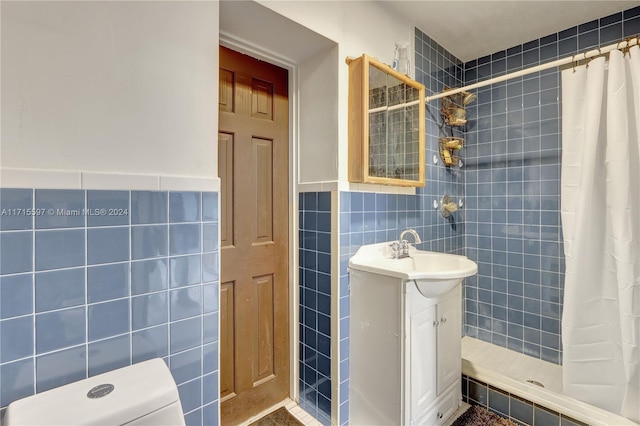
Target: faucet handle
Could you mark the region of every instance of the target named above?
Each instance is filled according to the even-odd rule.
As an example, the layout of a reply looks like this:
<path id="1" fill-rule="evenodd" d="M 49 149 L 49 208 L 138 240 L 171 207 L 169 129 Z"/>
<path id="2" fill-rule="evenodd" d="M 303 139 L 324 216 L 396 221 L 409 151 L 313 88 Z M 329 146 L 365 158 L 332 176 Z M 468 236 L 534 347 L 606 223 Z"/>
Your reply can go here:
<path id="1" fill-rule="evenodd" d="M 409 252 L 409 243 L 407 240 L 403 239 L 400 243 L 399 246 L 400 254 L 404 256 L 407 256 Z"/>
<path id="2" fill-rule="evenodd" d="M 400 243 L 397 241 L 395 241 L 390 244 L 391 252 L 391 257 L 394 259 L 398 257 L 400 249 Z"/>

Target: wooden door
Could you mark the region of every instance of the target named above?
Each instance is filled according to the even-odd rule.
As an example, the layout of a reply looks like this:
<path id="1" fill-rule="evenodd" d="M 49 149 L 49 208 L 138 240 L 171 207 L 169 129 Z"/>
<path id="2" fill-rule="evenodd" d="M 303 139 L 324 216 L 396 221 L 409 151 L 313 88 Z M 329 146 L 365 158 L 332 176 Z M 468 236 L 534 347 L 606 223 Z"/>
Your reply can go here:
<path id="1" fill-rule="evenodd" d="M 223 424 L 236 424 L 289 397 L 289 323 L 288 250 L 288 102 L 286 70 L 220 46 L 219 99 L 219 172 L 221 180 L 220 356 L 220 382 L 221 418 Z"/>

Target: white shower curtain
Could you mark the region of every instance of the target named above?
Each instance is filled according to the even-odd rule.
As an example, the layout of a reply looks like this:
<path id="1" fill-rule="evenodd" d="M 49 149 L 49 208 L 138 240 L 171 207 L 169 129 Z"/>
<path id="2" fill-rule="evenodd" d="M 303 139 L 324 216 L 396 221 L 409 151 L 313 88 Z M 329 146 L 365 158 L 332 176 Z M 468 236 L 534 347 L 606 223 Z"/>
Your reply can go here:
<path id="1" fill-rule="evenodd" d="M 640 122 L 640 49 L 635 45 L 626 56 L 619 50 L 610 51 L 608 64 L 604 57 L 593 59 L 589 64 L 562 71 L 562 155 L 561 210 L 566 262 L 566 271 L 562 325 L 564 394 L 640 422 Z"/>

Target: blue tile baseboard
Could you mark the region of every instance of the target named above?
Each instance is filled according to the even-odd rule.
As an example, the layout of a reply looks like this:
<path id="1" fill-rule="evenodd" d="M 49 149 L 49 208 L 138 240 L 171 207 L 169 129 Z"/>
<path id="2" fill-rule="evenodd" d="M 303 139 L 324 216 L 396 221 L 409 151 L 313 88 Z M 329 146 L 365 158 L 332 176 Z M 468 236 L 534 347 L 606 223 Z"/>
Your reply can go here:
<path id="1" fill-rule="evenodd" d="M 526 426 L 588 426 L 587 424 L 512 394 L 496 387 L 470 377 L 463 374 L 461 384 L 463 401 L 472 405 L 478 405 L 488 409 L 490 411 L 519 425 Z"/>
<path id="2" fill-rule="evenodd" d="M 1 188 L 0 196 L 0 417 L 12 401 L 84 378 L 155 357 L 163 358 L 170 368 L 176 381 L 188 424 L 209 425 L 218 423 L 218 301 L 219 281 L 218 193 L 209 192 L 67 190 Z"/>

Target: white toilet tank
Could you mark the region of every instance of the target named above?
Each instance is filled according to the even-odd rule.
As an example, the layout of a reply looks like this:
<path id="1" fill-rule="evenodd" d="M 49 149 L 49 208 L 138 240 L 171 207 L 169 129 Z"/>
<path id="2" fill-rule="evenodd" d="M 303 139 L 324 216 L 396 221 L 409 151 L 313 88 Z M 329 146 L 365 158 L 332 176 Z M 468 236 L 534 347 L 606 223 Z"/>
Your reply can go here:
<path id="1" fill-rule="evenodd" d="M 4 421 L 4 426 L 29 425 L 133 425 L 131 426 L 185 425 L 177 388 L 169 369 L 161 359 L 156 358 L 66 385 L 13 402 L 8 406 Z"/>

